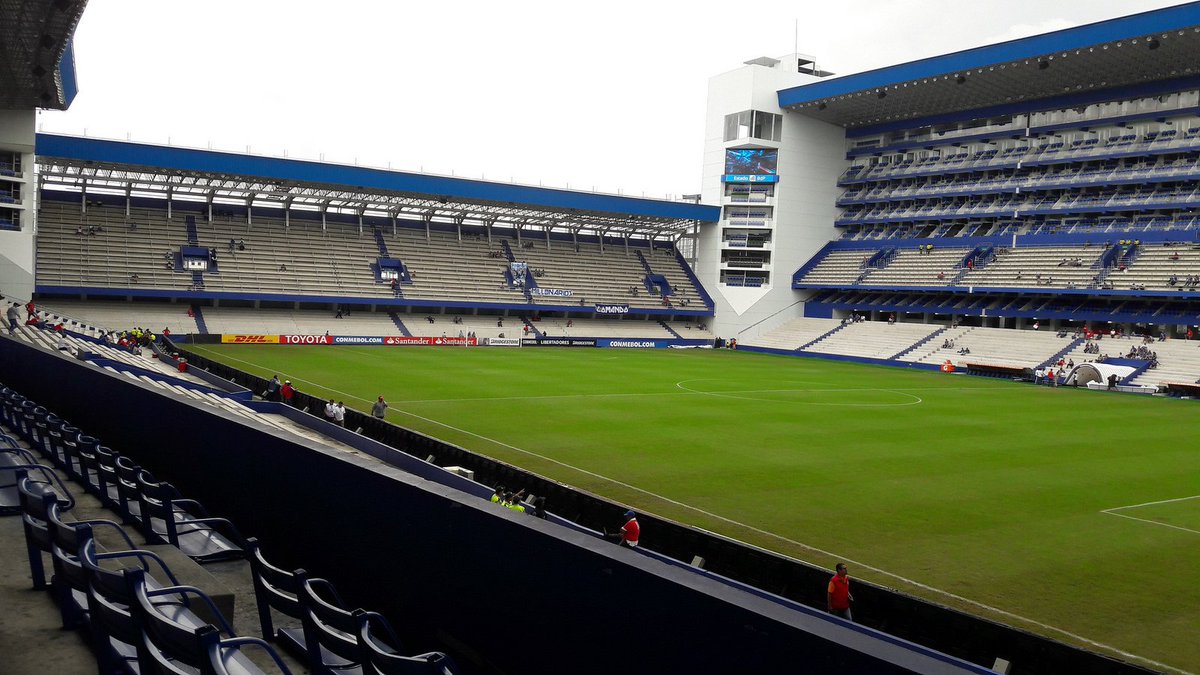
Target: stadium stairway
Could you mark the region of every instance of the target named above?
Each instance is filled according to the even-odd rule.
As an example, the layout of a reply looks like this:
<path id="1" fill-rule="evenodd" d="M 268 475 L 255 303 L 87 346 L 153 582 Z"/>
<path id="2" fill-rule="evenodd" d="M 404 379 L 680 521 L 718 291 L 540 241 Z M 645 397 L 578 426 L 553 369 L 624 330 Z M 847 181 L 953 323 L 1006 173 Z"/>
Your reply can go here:
<path id="1" fill-rule="evenodd" d="M 681 339 L 684 337 L 670 327 L 665 321 L 659 320 L 657 323 L 670 333 L 677 339 Z"/>
<path id="2" fill-rule="evenodd" d="M 185 225 L 189 244 L 193 246 L 199 246 L 199 236 L 195 216 L 189 215 L 185 219 Z"/>
<path id="3" fill-rule="evenodd" d="M 652 275 L 653 271 L 649 263 L 644 256 L 640 250 L 636 250 L 635 254 L 642 265 L 646 275 Z"/>
<path id="4" fill-rule="evenodd" d="M 1146 372 L 1150 369 L 1151 361 L 1140 361 L 1140 365 L 1136 366 L 1134 370 L 1131 373 L 1121 380 L 1120 384 L 1124 385 L 1128 385 L 1132 384 L 1133 380 Z"/>
<path id="5" fill-rule="evenodd" d="M 898 360 L 903 356 L 910 353 L 933 340 L 944 333 L 949 329 L 944 327 L 913 344 L 904 350 L 890 357 L 889 360 Z"/>
<path id="6" fill-rule="evenodd" d="M 197 328 L 199 334 L 208 334 L 209 332 L 203 316 L 201 307 L 199 305 L 193 304 L 191 308 Z"/>
<path id="7" fill-rule="evenodd" d="M 389 257 L 387 246 L 380 228 L 377 224 L 372 227 L 374 238 L 379 250 L 381 257 Z"/>
<path id="8" fill-rule="evenodd" d="M 1045 368 L 1055 363 L 1077 347 L 1085 342 L 1085 338 L 1078 338 L 1071 340 L 1067 346 L 1057 352 L 1048 359 L 1039 364 L 1038 368 Z"/>
<path id="9" fill-rule="evenodd" d="M 809 348 L 828 338 L 851 324 L 849 323 L 845 323 L 837 326 L 807 343 L 797 347 L 794 351 L 799 352 Z"/>
<path id="10" fill-rule="evenodd" d="M 522 316 L 521 319 L 524 325 L 529 328 L 535 339 L 539 339 L 543 337 L 543 335 L 529 318 Z"/>
<path id="11" fill-rule="evenodd" d="M 393 311 L 389 311 L 388 315 L 397 327 L 401 334 L 406 337 L 412 337 L 411 333 L 404 324 L 398 314 Z"/>

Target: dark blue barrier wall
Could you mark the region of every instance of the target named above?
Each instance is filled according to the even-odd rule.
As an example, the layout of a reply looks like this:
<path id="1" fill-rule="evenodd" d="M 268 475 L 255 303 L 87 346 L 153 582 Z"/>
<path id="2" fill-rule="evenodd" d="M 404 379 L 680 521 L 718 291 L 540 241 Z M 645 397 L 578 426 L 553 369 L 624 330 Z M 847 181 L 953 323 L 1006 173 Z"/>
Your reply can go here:
<path id="1" fill-rule="evenodd" d="M 232 518 L 246 534 L 260 537 L 267 555 L 286 569 L 299 566 L 335 582 L 350 604 L 382 611 L 396 622 L 413 650 L 447 646 L 483 673 L 635 673 L 850 672 L 987 672 L 818 613 L 795 610 L 583 534 L 493 506 L 484 500 L 315 443 L 267 434 L 264 427 L 229 418 L 186 400 L 161 396 L 153 389 L 12 340 L 0 339 L 0 378 L 151 471 L 205 504 L 211 513 Z"/>

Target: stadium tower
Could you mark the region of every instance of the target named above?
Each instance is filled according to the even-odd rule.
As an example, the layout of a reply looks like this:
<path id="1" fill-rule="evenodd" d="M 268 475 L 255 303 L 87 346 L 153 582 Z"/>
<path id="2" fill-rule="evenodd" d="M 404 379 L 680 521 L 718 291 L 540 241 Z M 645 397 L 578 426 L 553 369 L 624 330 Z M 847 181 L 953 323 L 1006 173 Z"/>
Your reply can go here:
<path id="1" fill-rule="evenodd" d="M 0 7 L 0 25 L 4 26 L 3 52 L 0 56 L 7 68 L 0 68 L 0 287 L 6 295 L 21 298 L 32 298 L 34 287 L 34 224 L 38 198 L 34 156 L 36 109 L 66 110 L 77 93 L 72 44 L 73 33 L 86 5 L 86 0 L 56 0 L 42 3 L 3 3 Z"/>
<path id="2" fill-rule="evenodd" d="M 855 310 L 881 317 L 897 311 L 907 321 L 1017 328 L 1034 322 L 1062 327 L 1103 320 L 1131 326 L 1156 322 L 1180 333 L 1200 315 L 1195 290 L 1168 283 L 1156 244 L 1194 241 L 1200 227 L 1197 154 L 1200 146 L 1200 3 L 1187 4 L 840 77 L 830 77 L 806 57 L 759 58 L 710 80 L 703 191 L 705 201 L 722 206 L 721 221 L 701 231 L 697 272 L 716 300 L 718 335 L 737 335 L 748 344 L 796 317 L 841 318 Z"/>

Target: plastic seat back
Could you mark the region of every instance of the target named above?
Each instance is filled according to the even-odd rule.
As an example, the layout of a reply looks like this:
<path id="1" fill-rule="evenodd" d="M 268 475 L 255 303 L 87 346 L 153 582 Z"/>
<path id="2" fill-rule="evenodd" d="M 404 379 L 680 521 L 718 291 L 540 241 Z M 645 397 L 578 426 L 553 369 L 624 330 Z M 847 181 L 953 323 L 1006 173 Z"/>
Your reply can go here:
<path id="1" fill-rule="evenodd" d="M 118 508 L 125 522 L 141 526 L 142 520 L 139 492 L 137 478 L 142 469 L 126 456 L 118 455 L 115 459 L 118 495 Z"/>
<path id="2" fill-rule="evenodd" d="M 301 584 L 300 601 L 302 608 L 302 620 L 306 645 L 312 670 L 318 675 L 333 675 L 334 671 L 352 668 L 359 663 L 360 651 L 356 637 L 358 621 L 353 612 L 347 609 L 330 583 L 323 579 L 307 579 Z"/>
<path id="3" fill-rule="evenodd" d="M 135 570 L 125 575 L 135 602 L 132 608 L 135 620 L 140 628 L 142 636 L 137 645 L 140 673 L 169 675 L 203 673 L 212 672 L 207 666 L 209 647 L 220 642 L 219 630 L 208 624 L 198 628 L 176 622 L 161 613 L 149 595 L 144 576 Z"/>
<path id="4" fill-rule="evenodd" d="M 384 617 L 376 613 L 357 610 L 354 615 L 358 623 L 356 635 L 359 644 L 363 675 L 454 675 L 456 668 L 449 656 L 440 652 L 432 652 L 411 656 L 402 655 L 394 633 Z"/>
<path id="5" fill-rule="evenodd" d="M 92 530 L 88 524 L 70 524 L 62 521 L 57 504 L 52 504 L 48 511 L 48 520 L 52 537 L 51 552 L 55 576 L 53 587 L 55 597 L 58 602 L 64 628 L 74 628 L 87 622 L 87 601 L 88 575 L 82 564 L 78 554 L 83 543 L 92 538 Z"/>
<path id="6" fill-rule="evenodd" d="M 26 542 L 28 558 L 34 589 L 43 589 L 47 586 L 42 553 L 51 553 L 53 538 L 50 530 L 49 513 L 51 506 L 58 503 L 58 497 L 46 484 L 32 480 L 22 471 L 17 484 L 22 513 L 22 521 Z"/>
<path id="7" fill-rule="evenodd" d="M 270 641 L 277 638 L 271 615 L 273 609 L 291 618 L 302 619 L 303 610 L 299 598 L 303 584 L 307 579 L 307 573 L 302 569 L 289 572 L 272 564 L 266 560 L 262 553 L 260 544 L 256 538 L 251 538 L 246 541 L 262 635 Z"/>

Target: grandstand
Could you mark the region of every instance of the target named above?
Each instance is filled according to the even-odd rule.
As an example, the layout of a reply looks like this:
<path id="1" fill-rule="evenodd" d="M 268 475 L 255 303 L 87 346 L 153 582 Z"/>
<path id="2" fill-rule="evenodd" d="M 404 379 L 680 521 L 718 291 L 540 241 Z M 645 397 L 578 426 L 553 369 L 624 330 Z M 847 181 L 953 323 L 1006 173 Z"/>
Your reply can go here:
<path id="1" fill-rule="evenodd" d="M 34 108 L 68 107 L 75 91 L 69 37 L 85 3 L 53 3 L 38 24 L 55 47 L 20 56 L 43 73 L 32 81 L 0 80 L 0 231 L 3 288 L 11 298 L 36 301 L 44 321 L 66 323 L 66 336 L 28 326 L 1 342 L 0 383 L 37 396 L 43 412 L 83 418 L 113 439 L 141 442 L 120 426 L 118 410 L 145 410 L 147 442 L 165 447 L 160 464 L 187 477 L 192 454 L 207 458 L 192 486 L 287 543 L 297 565 L 302 552 L 333 568 L 342 563 L 334 534 L 349 513 L 367 521 L 359 505 L 314 498 L 330 470 L 340 493 L 362 484 L 366 501 L 402 503 L 481 535 L 477 541 L 429 528 L 418 531 L 440 550 L 398 550 L 405 530 L 352 529 L 354 546 L 376 547 L 416 569 L 417 592 L 362 555 L 349 568 L 360 597 L 382 596 L 397 615 L 412 595 L 432 608 L 416 632 L 485 672 L 515 670 L 521 657 L 510 648 L 523 634 L 458 616 L 432 589 L 450 587 L 469 613 L 530 598 L 512 589 L 488 596 L 499 582 L 569 561 L 580 565 L 532 597 L 532 607 L 549 607 L 585 583 L 575 569 L 646 580 L 646 590 L 700 609 L 663 633 L 693 638 L 751 625 L 757 637 L 720 642 L 733 653 L 754 642 L 764 665 L 791 664 L 793 640 L 818 665 L 870 671 L 977 672 L 993 644 L 960 646 L 933 627 L 984 631 L 983 621 L 875 588 L 884 610 L 868 621 L 893 631 L 917 613 L 932 618 L 901 640 L 863 630 L 849 646 L 813 636 L 853 632 L 785 594 L 823 573 L 682 524 L 659 520 L 662 548 L 626 560 L 592 541 L 620 505 L 361 414 L 353 419 L 381 448 L 287 408 L 252 399 L 266 384 L 260 377 L 194 353 L 191 374 L 168 353 L 137 356 L 95 339 L 102 331 L 169 328 L 181 347 L 217 342 L 527 346 L 646 348 L 722 346 L 730 338 L 754 352 L 1027 379 L 1062 360 L 1082 364 L 1112 357 L 1131 362 L 1122 386 L 1147 392 L 1200 382 L 1200 238 L 1200 2 L 833 79 L 799 54 L 753 60 L 712 80 L 701 205 L 174 147 L 33 133 Z M 479 508 L 484 486 L 447 477 L 447 457 L 495 477 L 515 477 L 555 494 L 563 510 L 546 525 L 514 521 Z M 1028 672 L 1141 670 L 1000 625 L 986 635 L 1023 655 Z M 249 448 L 256 478 L 289 496 L 324 538 L 315 553 L 292 541 L 287 514 L 237 502 L 253 485 L 231 481 L 233 449 Z M 561 610 L 532 622 L 561 641 L 549 649 L 559 655 L 584 653 L 586 645 L 559 632 Z M 112 401 L 54 391 L 31 363 L 73 383 L 78 376 Z M 213 424 L 223 448 L 177 437 L 173 414 L 199 430 Z M 644 649 L 646 671 L 711 665 Z M 486 569 L 490 546 L 520 540 L 512 568 Z M 602 609 L 588 625 L 592 641 L 621 639 L 616 629 L 592 626 L 624 614 Z M 1126 357 L 1144 338 L 1155 359 Z M 648 631 L 668 610 L 636 619 Z M 613 662 L 601 660 L 578 669 L 601 673 Z M 769 559 L 770 576 L 754 569 L 759 558 Z M 607 586 L 588 599 L 602 608 Z M 690 553 L 699 540 L 710 559 Z"/>

